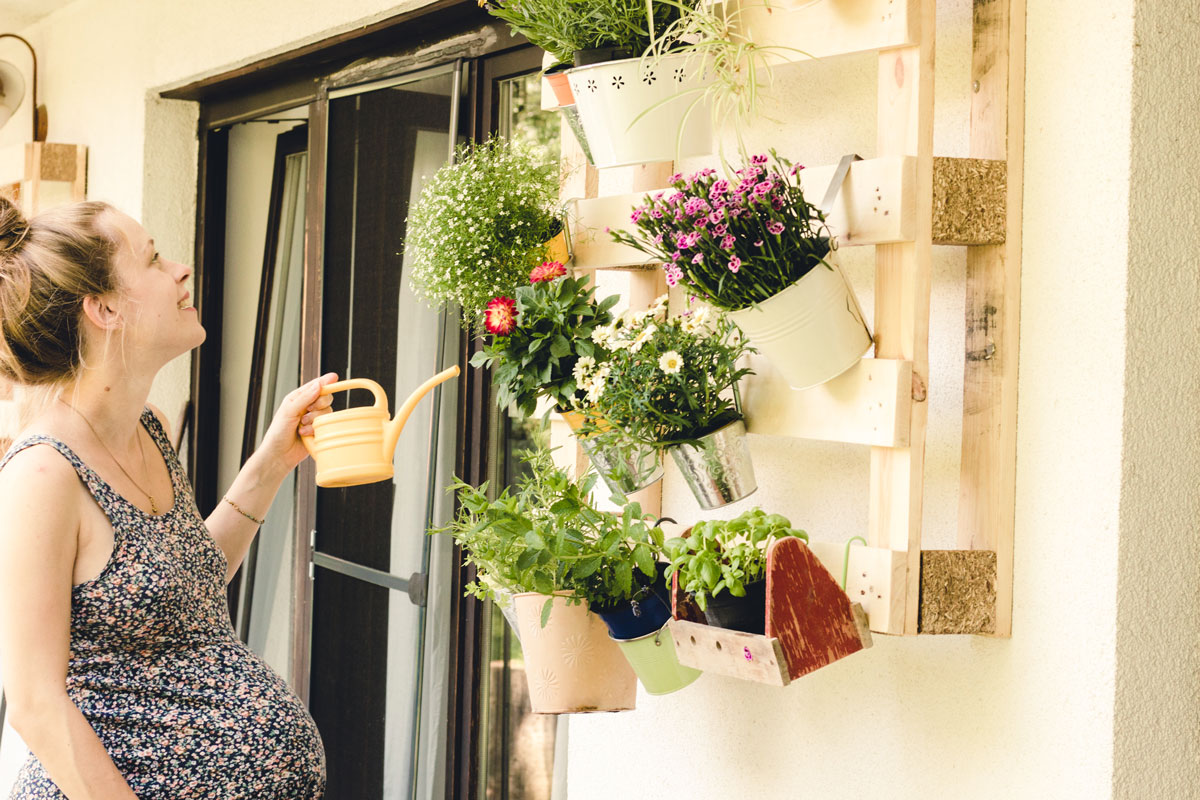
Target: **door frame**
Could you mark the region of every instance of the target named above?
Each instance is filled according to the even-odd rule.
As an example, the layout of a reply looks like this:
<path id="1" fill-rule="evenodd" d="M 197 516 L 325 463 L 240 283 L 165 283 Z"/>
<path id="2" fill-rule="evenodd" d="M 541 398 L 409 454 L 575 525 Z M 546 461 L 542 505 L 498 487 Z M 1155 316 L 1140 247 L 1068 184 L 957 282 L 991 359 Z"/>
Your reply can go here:
<path id="1" fill-rule="evenodd" d="M 465 61 L 469 88 L 458 114 L 460 135 L 478 138 L 492 128 L 497 110 L 493 96 L 479 97 L 486 77 L 472 65 L 482 58 L 529 48 L 524 38 L 515 37 L 471 0 L 438 0 L 421 9 L 403 14 L 162 93 L 161 97 L 199 102 L 195 283 L 195 305 L 210 335 L 193 357 L 190 383 L 195 412 L 188 434 L 188 465 L 200 511 L 208 513 L 220 499 L 216 478 L 217 452 L 212 446 L 220 423 L 220 364 L 229 125 L 282 110 L 308 105 L 308 164 L 303 281 L 301 382 L 319 375 L 328 109 L 330 95 L 353 86 L 387 80 L 454 60 Z M 451 626 L 445 797 L 474 800 L 479 787 L 478 754 L 485 732 L 481 731 L 480 684 L 486 677 L 486 644 L 482 642 L 486 609 L 463 593 L 475 570 L 463 564 L 454 571 L 451 588 Z M 307 459 L 298 471 L 293 611 L 292 687 L 307 703 L 312 609 L 311 550 L 316 518 L 315 466 Z M 454 473 L 475 485 L 486 479 L 489 459 L 488 410 L 492 404 L 490 380 L 465 366 L 482 343 L 462 333 L 458 343 L 458 363 L 464 367 L 456 412 L 459 442 Z"/>

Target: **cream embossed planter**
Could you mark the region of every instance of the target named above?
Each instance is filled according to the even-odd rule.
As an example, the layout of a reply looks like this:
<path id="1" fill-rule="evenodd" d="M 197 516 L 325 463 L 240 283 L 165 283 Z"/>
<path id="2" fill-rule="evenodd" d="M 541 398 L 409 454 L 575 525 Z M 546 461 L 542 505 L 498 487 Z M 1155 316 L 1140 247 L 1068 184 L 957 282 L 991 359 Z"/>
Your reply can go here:
<path id="1" fill-rule="evenodd" d="M 541 627 L 541 614 L 548 596 L 535 593 L 520 593 L 513 597 L 520 631 L 531 705 L 534 712 L 550 714 L 634 710 L 638 679 L 615 641 L 610 638 L 604 622 L 595 614 L 589 613 L 585 603 L 569 605 L 564 594 L 555 595 L 549 619 L 545 627 Z"/>

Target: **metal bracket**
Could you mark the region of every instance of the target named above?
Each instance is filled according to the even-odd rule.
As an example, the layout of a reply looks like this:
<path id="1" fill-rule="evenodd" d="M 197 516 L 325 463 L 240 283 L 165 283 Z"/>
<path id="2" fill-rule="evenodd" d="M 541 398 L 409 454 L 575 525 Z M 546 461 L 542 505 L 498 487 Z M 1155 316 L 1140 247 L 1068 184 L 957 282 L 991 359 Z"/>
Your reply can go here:
<path id="1" fill-rule="evenodd" d="M 428 576 L 421 572 L 414 573 L 407 579 L 379 570 L 319 552 L 313 552 L 310 564 L 310 572 L 316 566 L 384 588 L 405 592 L 410 598 L 414 605 L 423 606 L 427 602 L 428 586 Z"/>
<path id="2" fill-rule="evenodd" d="M 842 185 L 848 174 L 851 164 L 856 161 L 863 161 L 862 157 L 856 154 L 849 154 L 842 157 L 835 170 L 824 197 L 817 209 L 827 218 L 832 211 L 833 206 Z"/>

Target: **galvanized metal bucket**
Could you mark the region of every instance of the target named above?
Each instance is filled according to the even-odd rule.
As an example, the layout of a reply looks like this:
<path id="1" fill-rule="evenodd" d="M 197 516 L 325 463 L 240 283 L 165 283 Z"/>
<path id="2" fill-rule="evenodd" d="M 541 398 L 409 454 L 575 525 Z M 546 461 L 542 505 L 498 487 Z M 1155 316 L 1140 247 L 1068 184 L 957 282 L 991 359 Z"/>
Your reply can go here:
<path id="1" fill-rule="evenodd" d="M 600 434 L 579 439 L 580 444 L 595 468 L 611 491 L 615 493 L 628 494 L 648 487 L 662 478 L 664 473 L 658 454 L 653 448 L 635 443 L 618 435 Z"/>
<path id="2" fill-rule="evenodd" d="M 753 493 L 757 487 L 746 439 L 744 422 L 740 418 L 711 433 L 699 438 L 699 446 L 687 444 L 675 445 L 668 449 L 702 509 L 711 510 L 742 499 Z"/>

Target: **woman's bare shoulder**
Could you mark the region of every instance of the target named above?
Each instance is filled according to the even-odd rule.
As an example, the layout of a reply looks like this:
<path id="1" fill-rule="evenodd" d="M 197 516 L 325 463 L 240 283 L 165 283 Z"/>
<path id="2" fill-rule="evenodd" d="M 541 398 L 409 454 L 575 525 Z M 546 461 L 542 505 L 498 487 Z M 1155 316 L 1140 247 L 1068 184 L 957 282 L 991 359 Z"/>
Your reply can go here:
<path id="1" fill-rule="evenodd" d="M 0 507 L 13 511 L 33 500 L 43 503 L 58 503 L 74 499 L 78 492 L 79 477 L 75 469 L 62 453 L 50 445 L 36 444 L 27 447 L 14 454 L 0 472 Z"/>

